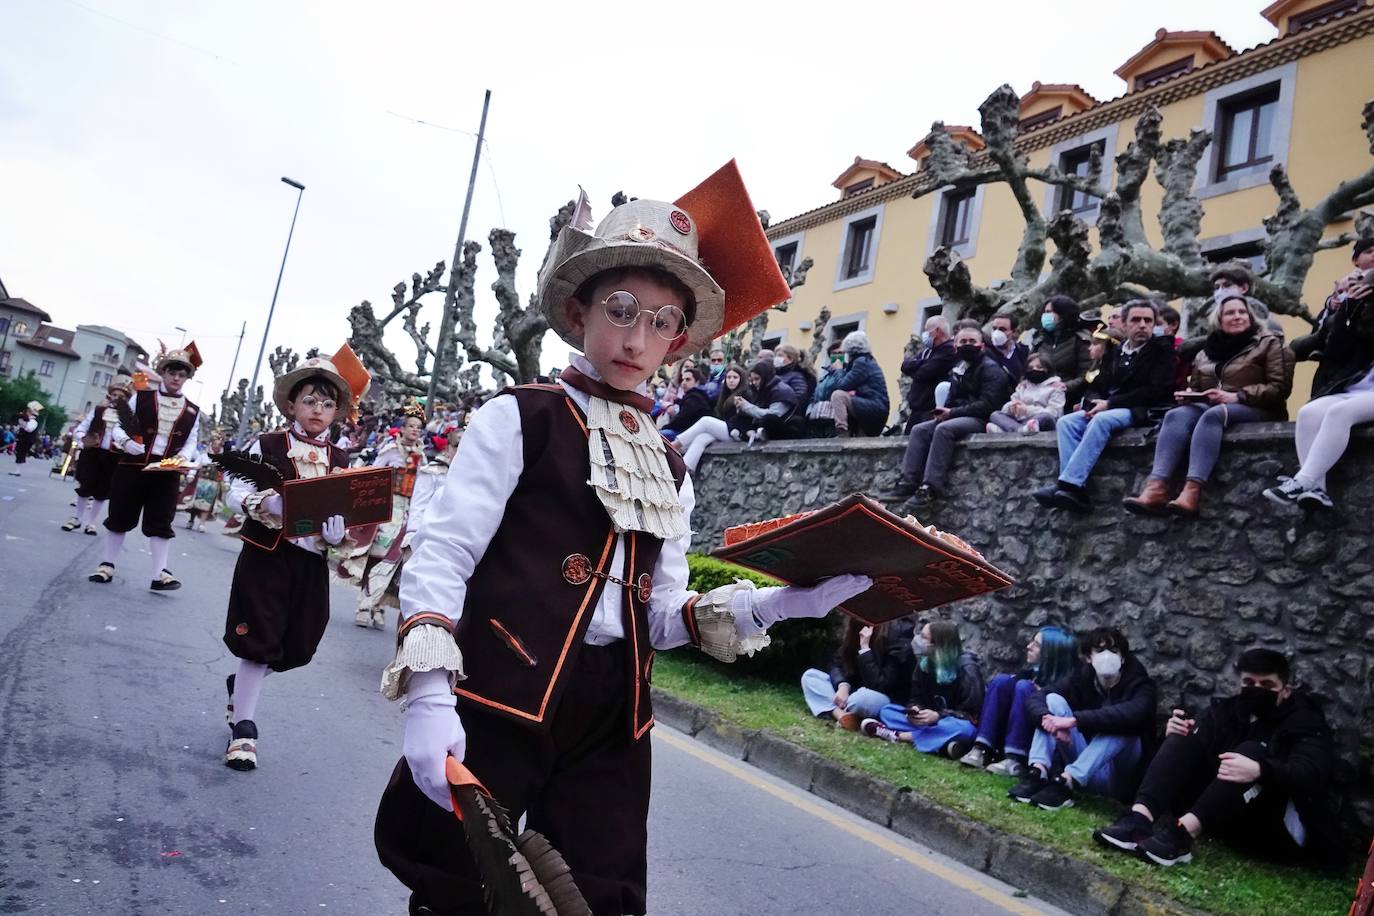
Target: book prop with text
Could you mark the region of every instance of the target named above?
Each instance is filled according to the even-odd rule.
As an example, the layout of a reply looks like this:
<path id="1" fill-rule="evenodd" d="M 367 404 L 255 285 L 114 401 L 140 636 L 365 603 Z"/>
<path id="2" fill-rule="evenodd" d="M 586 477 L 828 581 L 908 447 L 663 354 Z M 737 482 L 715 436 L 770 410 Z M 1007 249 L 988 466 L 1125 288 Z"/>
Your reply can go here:
<path id="1" fill-rule="evenodd" d="M 872 498 L 855 493 L 819 510 L 725 529 L 723 546 L 713 550 L 710 555 L 768 575 L 789 585 L 810 586 L 825 578 L 844 573 L 865 574 L 875 581 L 871 588 L 840 605 L 841 610 L 871 625 L 926 611 L 949 603 L 1010 587 L 1015 582 L 960 538 L 917 523 L 913 517 L 898 517 Z"/>
<path id="2" fill-rule="evenodd" d="M 283 480 L 281 472 L 271 464 L 245 452 L 226 451 L 212 459 L 225 475 L 251 483 L 258 491 L 275 490 L 282 496 L 282 530 L 289 537 L 296 538 L 319 534 L 325 521 L 333 515 L 342 515 L 348 529 L 388 522 L 392 514 L 392 468 L 359 468 L 308 479 Z"/>

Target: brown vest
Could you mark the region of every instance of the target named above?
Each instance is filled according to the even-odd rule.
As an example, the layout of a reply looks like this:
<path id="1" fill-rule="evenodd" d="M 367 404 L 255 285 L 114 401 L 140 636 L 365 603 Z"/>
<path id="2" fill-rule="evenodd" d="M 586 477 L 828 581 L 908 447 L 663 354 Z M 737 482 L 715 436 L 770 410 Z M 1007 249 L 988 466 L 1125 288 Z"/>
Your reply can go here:
<path id="1" fill-rule="evenodd" d="M 258 439 L 263 461 L 278 469 L 285 481 L 299 478 L 294 462 L 288 458 L 289 444 L 287 431 L 264 433 Z M 244 521 L 240 536 L 241 540 L 263 550 L 272 551 L 281 546 L 283 539 L 282 529 L 269 527 L 250 517 Z M 348 462 L 347 453 L 328 444 L 330 473 L 346 468 Z"/>
<path id="2" fill-rule="evenodd" d="M 154 459 L 151 450 L 158 434 L 158 393 L 150 390 L 136 392 L 133 411 L 140 427 L 134 430 L 125 430 L 126 434 L 139 440 L 147 450 L 143 455 L 134 456 L 124 452 L 119 463 L 129 465 L 146 465 Z M 198 419 L 199 408 L 187 399 L 183 399 L 183 408 L 173 425 L 165 451 L 158 459 L 176 456 L 185 444 Z"/>
<path id="3" fill-rule="evenodd" d="M 572 399 L 558 385 L 528 385 L 505 390 L 518 401 L 523 441 L 523 471 L 507 502 L 501 523 L 470 579 L 457 637 L 463 656 L 466 677 L 455 690 L 459 696 L 531 727 L 548 730 L 570 670 L 575 666 L 603 588 L 621 589 L 625 653 L 628 657 L 629 726 L 635 739 L 642 737 L 653 723 L 648 686 L 653 653 L 649 638 L 647 611 L 654 567 L 663 541 L 641 532 L 625 533 L 625 569 L 610 569 L 616 536 L 608 515 L 588 483 L 590 473 L 585 418 Z M 685 477 L 685 465 L 671 448 L 667 454 L 679 488 Z M 629 585 L 610 583 L 596 572 L 617 577 Z"/>

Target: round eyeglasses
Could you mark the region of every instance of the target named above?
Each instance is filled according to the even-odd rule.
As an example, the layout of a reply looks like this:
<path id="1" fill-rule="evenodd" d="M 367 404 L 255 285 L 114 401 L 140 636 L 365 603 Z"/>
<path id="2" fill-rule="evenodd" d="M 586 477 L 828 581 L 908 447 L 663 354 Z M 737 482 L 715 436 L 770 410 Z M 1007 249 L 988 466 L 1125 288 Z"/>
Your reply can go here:
<path id="1" fill-rule="evenodd" d="M 664 340 L 673 341 L 682 335 L 688 326 L 685 314 L 681 308 L 671 304 L 665 305 L 655 310 L 641 308 L 640 303 L 634 295 L 626 291 L 614 291 L 603 300 L 602 306 L 608 321 L 617 327 L 630 328 L 635 325 L 640 314 L 647 313 L 651 315 L 651 325 L 654 332 Z"/>
<path id="2" fill-rule="evenodd" d="M 313 409 L 317 407 L 324 411 L 334 410 L 337 406 L 335 401 L 331 399 L 322 399 L 310 394 L 308 394 L 300 398 L 300 402 L 301 406 L 308 410 Z"/>

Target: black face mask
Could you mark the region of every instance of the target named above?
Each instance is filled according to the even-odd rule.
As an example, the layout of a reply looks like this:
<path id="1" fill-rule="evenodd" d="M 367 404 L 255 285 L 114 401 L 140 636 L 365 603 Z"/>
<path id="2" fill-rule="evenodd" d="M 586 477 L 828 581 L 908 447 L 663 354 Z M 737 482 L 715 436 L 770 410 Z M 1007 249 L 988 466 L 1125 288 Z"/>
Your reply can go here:
<path id="1" fill-rule="evenodd" d="M 1027 369 L 1024 374 L 1026 379 L 1033 383 L 1040 383 L 1046 381 L 1050 374 L 1049 371 L 1044 369 Z"/>
<path id="2" fill-rule="evenodd" d="M 1272 719 L 1276 715 L 1279 698 L 1278 692 L 1259 686 L 1246 686 L 1241 688 L 1240 696 L 1243 707 L 1251 714 L 1262 720 Z"/>
<path id="3" fill-rule="evenodd" d="M 959 358 L 965 362 L 972 363 L 978 359 L 982 351 L 981 348 L 975 345 L 965 345 L 957 348 L 956 352 Z"/>

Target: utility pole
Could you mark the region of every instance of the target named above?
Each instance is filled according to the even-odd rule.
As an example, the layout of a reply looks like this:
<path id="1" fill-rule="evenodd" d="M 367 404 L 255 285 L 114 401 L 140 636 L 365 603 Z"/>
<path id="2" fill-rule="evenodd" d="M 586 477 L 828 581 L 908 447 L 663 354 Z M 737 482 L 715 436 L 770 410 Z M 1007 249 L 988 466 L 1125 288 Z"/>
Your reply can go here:
<path id="1" fill-rule="evenodd" d="M 453 259 L 450 264 L 450 275 L 445 297 L 439 335 L 428 390 L 427 404 L 431 410 L 436 401 L 437 386 L 449 350 L 452 344 L 455 320 L 454 312 L 458 283 L 458 272 L 479 164 L 491 94 L 491 90 L 486 90 L 467 191 L 459 228 Z"/>
<path id="2" fill-rule="evenodd" d="M 234 376 L 238 359 L 240 354 L 241 347 L 246 330 L 246 319 L 242 324 L 241 329 L 229 375 L 228 381 L 223 393 L 222 397 L 227 397 L 234 386 L 235 381 Z"/>

